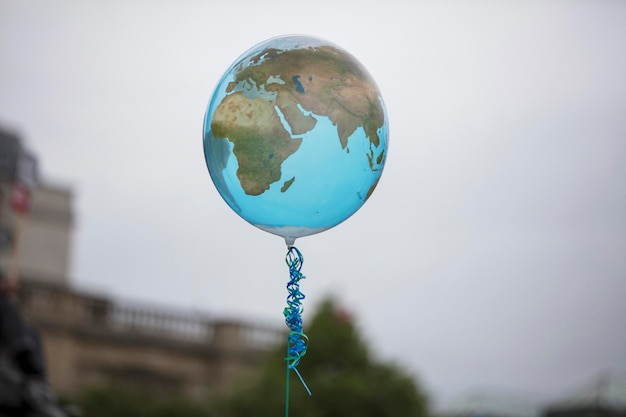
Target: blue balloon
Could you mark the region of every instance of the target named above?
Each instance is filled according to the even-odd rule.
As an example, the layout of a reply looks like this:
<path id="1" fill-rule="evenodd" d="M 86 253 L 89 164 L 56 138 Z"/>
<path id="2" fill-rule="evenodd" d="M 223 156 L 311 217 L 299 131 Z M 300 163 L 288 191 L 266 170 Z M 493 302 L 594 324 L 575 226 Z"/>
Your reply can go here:
<path id="1" fill-rule="evenodd" d="M 213 182 L 221 196 L 236 213 L 251 224 L 263 230 L 283 237 L 289 247 L 298 238 L 327 230 L 344 221 L 359 209 L 370 196 L 379 180 L 385 164 L 388 141 L 388 117 L 379 89 L 367 70 L 350 54 L 330 42 L 307 36 L 284 36 L 265 41 L 248 50 L 229 67 L 215 89 L 205 114 L 203 143 L 206 163 Z"/>

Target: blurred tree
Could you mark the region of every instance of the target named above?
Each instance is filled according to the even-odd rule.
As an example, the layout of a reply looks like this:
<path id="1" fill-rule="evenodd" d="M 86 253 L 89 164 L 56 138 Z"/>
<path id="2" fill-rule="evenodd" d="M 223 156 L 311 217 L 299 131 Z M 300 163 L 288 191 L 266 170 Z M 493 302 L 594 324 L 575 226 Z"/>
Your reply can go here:
<path id="1" fill-rule="evenodd" d="M 296 417 L 399 417 L 425 417 L 427 413 L 427 398 L 412 379 L 402 370 L 395 366 L 374 361 L 370 356 L 367 346 L 362 339 L 349 314 L 339 308 L 332 299 L 327 299 L 320 306 L 307 332 L 311 342 L 306 355 L 297 367 L 312 392 L 312 396 L 308 395 L 297 377 L 292 373 L 290 377 L 290 415 Z M 286 343 L 280 350 L 272 353 L 257 380 L 249 381 L 218 405 L 219 415 L 226 417 L 275 417 L 285 414 L 285 381 L 286 365 L 284 360 L 286 349 Z"/>
<path id="2" fill-rule="evenodd" d="M 144 389 L 132 389 L 125 387 L 102 386 L 88 388 L 72 403 L 78 405 L 85 417 L 205 417 L 209 417 L 213 415 L 208 405 L 195 402 L 180 396 L 164 396 L 152 391 Z"/>

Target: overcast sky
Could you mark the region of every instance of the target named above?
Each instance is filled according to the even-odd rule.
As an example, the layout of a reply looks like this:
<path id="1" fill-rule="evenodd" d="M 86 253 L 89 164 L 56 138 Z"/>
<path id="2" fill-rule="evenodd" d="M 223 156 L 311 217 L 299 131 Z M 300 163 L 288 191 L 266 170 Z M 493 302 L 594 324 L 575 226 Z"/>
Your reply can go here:
<path id="1" fill-rule="evenodd" d="M 374 196 L 352 218 L 334 229 L 295 242 L 305 256 L 303 290 L 308 313 L 326 295 L 335 294 L 355 316 L 379 357 L 402 364 L 442 405 L 474 387 L 494 387 L 541 400 L 554 398 L 602 370 L 626 371 L 626 1 L 364 1 L 278 1 L 0 0 L 0 124 L 18 131 L 40 159 L 45 180 L 74 189 L 76 220 L 71 276 L 74 285 L 121 298 L 264 321 L 281 326 L 287 279 L 284 240 L 251 227 L 228 208 L 214 188 L 202 157 L 202 122 L 213 88 L 232 61 L 254 44 L 278 35 L 300 33 L 328 39 L 354 54 L 369 70 L 382 91 L 390 119 L 390 141 L 387 165 Z"/>

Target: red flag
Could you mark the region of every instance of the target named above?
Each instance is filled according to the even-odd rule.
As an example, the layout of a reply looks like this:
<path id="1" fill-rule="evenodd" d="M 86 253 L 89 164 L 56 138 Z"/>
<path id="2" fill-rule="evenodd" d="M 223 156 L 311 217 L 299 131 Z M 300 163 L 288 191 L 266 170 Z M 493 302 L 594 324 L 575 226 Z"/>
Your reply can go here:
<path id="1" fill-rule="evenodd" d="M 18 183 L 13 186 L 11 197 L 11 206 L 13 210 L 19 213 L 24 214 L 29 210 L 30 196 L 30 191 L 24 184 Z"/>

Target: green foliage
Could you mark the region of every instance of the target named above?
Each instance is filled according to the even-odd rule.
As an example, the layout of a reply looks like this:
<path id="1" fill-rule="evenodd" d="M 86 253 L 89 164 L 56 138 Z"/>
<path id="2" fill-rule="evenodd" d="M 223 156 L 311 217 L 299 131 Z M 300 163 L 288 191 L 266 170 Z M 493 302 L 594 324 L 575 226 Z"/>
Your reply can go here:
<path id="1" fill-rule="evenodd" d="M 163 396 L 149 390 L 108 387 L 86 389 L 75 403 L 80 407 L 85 417 L 208 417 L 212 416 L 208 406 L 195 403 L 183 397 Z"/>
<path id="2" fill-rule="evenodd" d="M 377 362 L 371 358 L 367 347 L 349 316 L 337 308 L 334 301 L 329 299 L 322 304 L 307 331 L 310 341 L 309 349 L 298 368 L 312 392 L 312 396 L 308 395 L 296 375 L 292 372 L 290 376 L 290 404 L 289 415 L 295 417 L 348 417 L 352 416 L 367 417 L 425 417 L 427 413 L 427 400 L 414 381 L 400 369 L 394 366 Z M 219 404 L 219 414 L 223 417 L 277 417 L 285 414 L 285 388 L 286 366 L 284 359 L 287 345 L 282 345 L 281 350 L 272 353 L 258 379 L 239 389 Z"/>
<path id="3" fill-rule="evenodd" d="M 427 399 L 410 376 L 397 367 L 376 361 L 371 356 L 351 318 L 337 307 L 335 302 L 329 299 L 321 305 L 307 330 L 310 340 L 309 349 L 298 367 L 313 395 L 309 396 L 294 372 L 290 374 L 290 401 L 289 416 L 297 417 L 427 417 Z M 86 389 L 81 396 L 71 402 L 81 408 L 85 417 L 279 417 L 285 415 L 286 344 L 275 351 L 269 353 L 266 362 L 257 377 L 242 384 L 228 396 L 201 404 L 168 392 L 159 392 L 126 384 Z"/>

